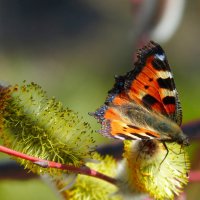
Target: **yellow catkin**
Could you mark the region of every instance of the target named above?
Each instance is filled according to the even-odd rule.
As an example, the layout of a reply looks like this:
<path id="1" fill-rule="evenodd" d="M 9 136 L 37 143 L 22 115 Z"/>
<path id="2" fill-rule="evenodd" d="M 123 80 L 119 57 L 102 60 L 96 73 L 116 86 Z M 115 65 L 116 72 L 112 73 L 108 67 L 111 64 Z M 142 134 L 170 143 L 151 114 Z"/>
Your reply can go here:
<path id="1" fill-rule="evenodd" d="M 0 135 L 3 139 L 4 145 L 17 151 L 40 158 L 65 164 L 70 164 L 75 166 L 79 166 L 83 164 L 85 159 L 89 159 L 92 158 L 91 152 L 94 147 L 94 140 L 92 136 L 92 132 L 89 124 L 83 121 L 81 117 L 76 113 L 68 108 L 64 108 L 63 105 L 54 98 L 49 99 L 40 86 L 34 83 L 28 84 L 24 83 L 21 87 L 17 85 L 5 87 L 6 86 L 0 86 L 0 109 L 1 107 L 0 116 Z M 59 171 L 54 169 L 43 169 L 25 160 L 19 159 L 18 160 L 21 164 L 35 172 L 41 173 L 46 172 L 53 174 Z"/>
<path id="2" fill-rule="evenodd" d="M 97 200 L 122 200 L 122 197 L 117 194 L 117 187 L 103 180 L 98 179 L 93 177 L 89 177 L 84 175 L 78 175 L 75 182 L 73 186 L 67 190 L 62 191 L 63 196 L 67 199 L 74 200 L 90 200 L 88 199 Z M 97 161 L 93 163 L 87 163 L 87 166 L 97 171 L 112 177 L 116 176 L 116 170 L 117 164 L 115 160 L 110 156 L 106 156 L 104 157 L 97 154 L 95 154 L 93 158 Z M 65 178 L 60 185 L 59 183 L 59 189 L 62 189 L 62 186 L 66 185 Z"/>
<path id="3" fill-rule="evenodd" d="M 163 199 L 170 200 L 174 199 L 176 195 L 179 195 L 188 181 L 188 174 L 190 165 L 187 154 L 183 148 L 179 144 L 175 143 L 168 143 L 166 144 L 169 151 L 167 157 L 165 157 L 167 152 L 162 143 L 155 140 L 145 142 L 147 141 L 125 141 L 124 164 L 123 168 L 127 171 L 125 176 L 124 173 L 119 174 L 118 179 L 127 185 L 120 188 L 122 193 L 126 190 L 133 193 L 143 193 L 148 194 L 155 199 L 159 200 Z"/>

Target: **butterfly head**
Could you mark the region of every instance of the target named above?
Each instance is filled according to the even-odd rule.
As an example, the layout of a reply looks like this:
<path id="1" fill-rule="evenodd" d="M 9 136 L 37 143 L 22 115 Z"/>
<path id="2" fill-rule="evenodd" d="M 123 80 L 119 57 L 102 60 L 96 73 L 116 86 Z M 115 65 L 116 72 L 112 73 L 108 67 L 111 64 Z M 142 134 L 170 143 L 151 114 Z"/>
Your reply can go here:
<path id="1" fill-rule="evenodd" d="M 185 146 L 189 146 L 189 139 L 186 135 L 181 142 L 182 145 Z M 178 141 L 178 143 L 179 143 L 179 142 Z"/>
<path id="2" fill-rule="evenodd" d="M 177 136 L 179 137 L 176 138 L 176 142 L 182 146 L 189 146 L 189 138 L 183 133 Z"/>

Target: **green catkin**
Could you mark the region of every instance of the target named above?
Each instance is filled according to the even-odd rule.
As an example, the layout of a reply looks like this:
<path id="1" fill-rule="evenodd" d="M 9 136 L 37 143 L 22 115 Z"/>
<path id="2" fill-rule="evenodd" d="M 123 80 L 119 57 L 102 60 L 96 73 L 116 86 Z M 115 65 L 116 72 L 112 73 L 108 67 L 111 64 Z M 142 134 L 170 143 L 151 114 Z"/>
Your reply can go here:
<path id="1" fill-rule="evenodd" d="M 39 85 L 32 83 L 31 84 L 19 86 L 18 85 L 5 87 L 0 86 L 0 135 L 3 139 L 4 145 L 17 151 L 43 159 L 58 162 L 64 164 L 70 164 L 75 166 L 79 166 L 83 164 L 85 159 L 92 158 L 91 152 L 94 147 L 94 140 L 92 137 L 92 132 L 90 126 L 79 117 L 78 114 L 67 108 L 63 108 L 62 104 L 54 99 L 56 98 L 48 99 L 46 94 Z M 35 172 L 41 173 L 46 172 L 53 174 L 55 174 L 56 169 L 44 169 L 33 164 L 32 163 L 22 159 L 17 159 L 21 164 Z"/>

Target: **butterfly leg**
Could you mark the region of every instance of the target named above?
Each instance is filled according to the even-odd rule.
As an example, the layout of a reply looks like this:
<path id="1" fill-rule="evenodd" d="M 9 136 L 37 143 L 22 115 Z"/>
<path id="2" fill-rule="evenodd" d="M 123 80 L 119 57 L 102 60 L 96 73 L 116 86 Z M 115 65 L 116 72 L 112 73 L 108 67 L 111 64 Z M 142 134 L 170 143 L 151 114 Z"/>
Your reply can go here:
<path id="1" fill-rule="evenodd" d="M 169 150 L 165 142 L 163 141 L 162 143 L 167 152 L 166 152 L 165 156 L 161 162 L 159 166 L 159 170 L 161 166 L 164 161 L 167 157 L 169 153 Z"/>
<path id="2" fill-rule="evenodd" d="M 174 151 L 170 148 L 167 149 L 169 150 L 174 153 L 174 154 L 179 155 L 182 153 L 182 145 L 179 152 L 176 152 Z"/>

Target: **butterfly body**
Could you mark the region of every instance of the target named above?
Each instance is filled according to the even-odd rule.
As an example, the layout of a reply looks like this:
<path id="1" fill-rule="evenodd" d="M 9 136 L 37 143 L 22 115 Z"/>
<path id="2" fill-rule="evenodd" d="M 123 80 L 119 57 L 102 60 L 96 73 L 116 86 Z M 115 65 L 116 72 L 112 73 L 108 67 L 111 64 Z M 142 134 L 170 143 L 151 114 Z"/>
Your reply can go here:
<path id="1" fill-rule="evenodd" d="M 180 127 L 182 119 L 182 112 L 177 92 L 173 78 L 165 53 L 159 45 L 153 42 L 151 42 L 142 49 L 138 51 L 138 56 L 133 70 L 129 72 L 125 75 L 116 77 L 114 87 L 108 92 L 108 96 L 103 106 L 99 108 L 96 112 L 91 114 L 100 122 L 102 126 L 100 131 L 103 135 L 123 140 L 127 139 L 130 140 L 149 140 L 156 139 L 165 142 L 176 142 L 182 145 L 188 145 L 188 139 L 182 131 Z"/>

